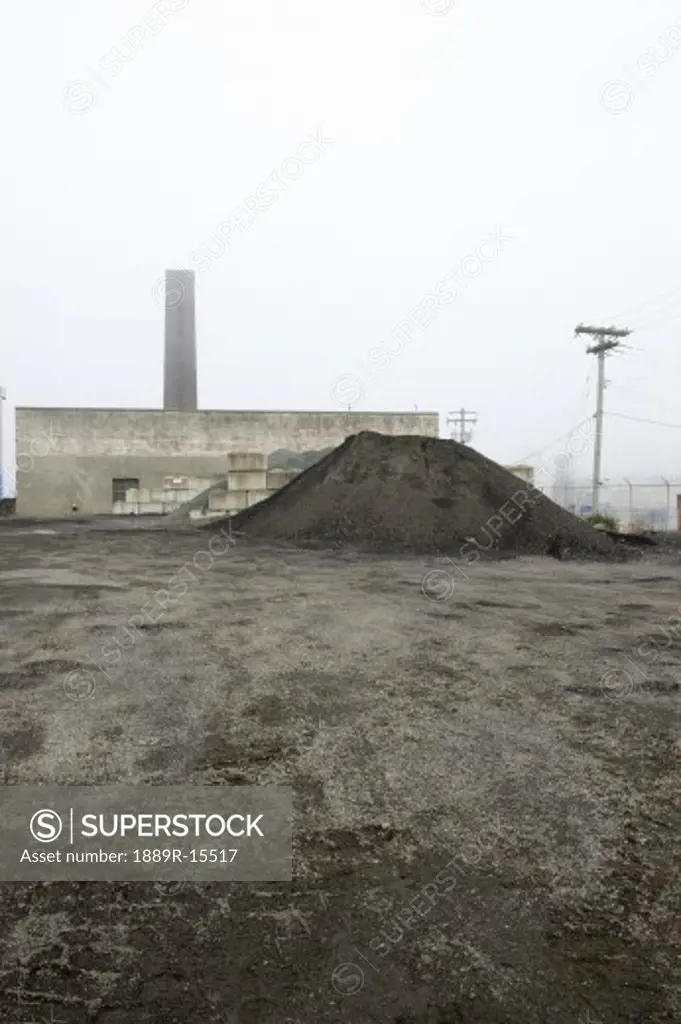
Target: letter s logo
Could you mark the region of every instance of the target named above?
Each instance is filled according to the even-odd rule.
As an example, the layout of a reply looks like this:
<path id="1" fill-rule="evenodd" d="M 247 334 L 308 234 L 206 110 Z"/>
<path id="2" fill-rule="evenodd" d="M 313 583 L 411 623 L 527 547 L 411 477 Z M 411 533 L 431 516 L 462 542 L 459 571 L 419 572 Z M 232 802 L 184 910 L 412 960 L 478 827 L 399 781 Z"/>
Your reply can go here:
<path id="1" fill-rule="evenodd" d="M 55 811 L 47 809 L 42 809 L 33 815 L 30 822 L 30 829 L 31 833 L 36 840 L 40 842 L 52 842 L 58 838 L 61 833 L 63 826 L 60 816 Z"/>

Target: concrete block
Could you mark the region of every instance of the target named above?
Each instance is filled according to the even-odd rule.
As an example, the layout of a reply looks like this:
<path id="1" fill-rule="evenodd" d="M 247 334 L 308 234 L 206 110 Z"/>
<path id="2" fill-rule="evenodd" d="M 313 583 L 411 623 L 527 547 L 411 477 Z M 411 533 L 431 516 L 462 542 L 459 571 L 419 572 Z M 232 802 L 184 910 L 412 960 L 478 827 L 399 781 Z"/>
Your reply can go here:
<path id="1" fill-rule="evenodd" d="M 246 508 L 250 504 L 249 497 L 249 492 L 245 491 L 227 491 L 226 509 L 231 512 L 240 511 Z"/>
<path id="2" fill-rule="evenodd" d="M 118 501 L 113 504 L 113 514 L 120 515 L 125 514 L 126 510 L 125 507 L 125 503 L 121 501 Z"/>
<path id="3" fill-rule="evenodd" d="M 263 489 L 258 490 L 246 491 L 227 491 L 227 511 L 232 512 L 237 512 L 256 504 L 270 496 L 274 492 Z"/>
<path id="4" fill-rule="evenodd" d="M 151 501 L 151 493 L 149 489 L 145 488 L 140 488 L 136 493 L 135 497 L 131 499 L 130 495 L 134 492 L 128 491 L 126 495 L 126 500 L 129 501 L 133 500 L 139 503 L 147 503 Z"/>
<path id="5" fill-rule="evenodd" d="M 227 456 L 227 471 L 243 472 L 254 471 L 262 471 L 267 469 L 267 455 L 256 452 L 230 452 Z"/>
<path id="6" fill-rule="evenodd" d="M 147 502 L 139 504 L 139 514 L 163 514 L 165 510 L 163 502 Z"/>
<path id="7" fill-rule="evenodd" d="M 167 495 L 166 491 L 163 489 L 152 489 L 150 493 L 150 502 L 163 504 L 166 499 Z"/>
<path id="8" fill-rule="evenodd" d="M 223 479 L 224 475 L 221 477 L 217 476 L 207 477 L 192 477 L 188 478 L 188 490 L 192 492 L 192 496 L 195 496 L 212 486 L 221 479 Z M 190 500 L 189 498 L 184 500 Z"/>
<path id="9" fill-rule="evenodd" d="M 271 490 L 277 490 L 289 483 L 294 478 L 300 474 L 295 470 L 274 469 L 267 471 L 266 478 L 266 487 Z"/>
<path id="10" fill-rule="evenodd" d="M 228 489 L 231 491 L 258 491 L 266 489 L 266 480 L 267 474 L 265 470 L 257 471 L 231 471 L 227 473 Z"/>
<path id="11" fill-rule="evenodd" d="M 229 506 L 229 492 L 225 491 L 214 491 L 209 496 L 208 511 L 226 511 Z"/>
<path id="12" fill-rule="evenodd" d="M 203 520 L 213 518 L 219 518 L 230 514 L 224 510 L 214 511 L 199 509 L 191 509 L 189 515 L 191 519 L 198 520 Z"/>
<path id="13" fill-rule="evenodd" d="M 168 490 L 163 492 L 163 499 L 166 504 L 175 504 L 180 505 L 189 501 L 197 495 L 201 491 L 187 490 Z"/>
<path id="14" fill-rule="evenodd" d="M 247 491 L 247 508 L 262 501 L 269 497 L 274 492 L 264 489 Z"/>

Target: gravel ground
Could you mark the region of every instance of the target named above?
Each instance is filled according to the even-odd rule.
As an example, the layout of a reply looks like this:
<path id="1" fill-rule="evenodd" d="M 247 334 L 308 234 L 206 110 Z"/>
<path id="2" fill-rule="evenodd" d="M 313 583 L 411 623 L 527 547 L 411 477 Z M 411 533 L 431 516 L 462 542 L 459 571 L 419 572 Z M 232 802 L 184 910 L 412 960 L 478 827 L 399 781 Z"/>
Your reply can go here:
<path id="1" fill-rule="evenodd" d="M 7 784 L 290 784 L 295 792 L 294 882 L 157 885 L 150 883 L 0 884 L 0 1019 L 11 1024 L 198 1022 L 205 1024 L 364 1022 L 395 1024 L 613 1024 L 681 1021 L 679 842 L 681 821 L 679 699 L 681 560 L 678 552 L 643 556 L 628 564 L 572 563 L 537 557 L 455 565 L 443 559 L 274 550 L 237 541 L 200 570 L 188 588 L 105 672 L 94 667 L 104 646 L 209 540 L 200 530 L 170 531 L 152 523 L 0 523 L 0 745 Z"/>

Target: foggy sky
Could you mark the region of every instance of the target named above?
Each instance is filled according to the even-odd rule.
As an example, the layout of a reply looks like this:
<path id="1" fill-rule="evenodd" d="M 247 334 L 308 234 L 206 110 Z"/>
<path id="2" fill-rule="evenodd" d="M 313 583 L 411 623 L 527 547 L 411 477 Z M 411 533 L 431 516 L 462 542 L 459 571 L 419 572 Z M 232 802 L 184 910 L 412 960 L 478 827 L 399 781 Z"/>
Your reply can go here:
<path id="1" fill-rule="evenodd" d="M 572 332 L 580 321 L 635 327 L 630 348 L 609 360 L 606 411 L 680 424 L 678 331 L 681 312 L 678 119 L 681 88 L 681 10 L 674 2 L 517 0 L 353 0 L 344 1 L 120 0 L 115 4 L 7 0 L 4 9 L 2 77 L 9 121 L 0 171 L 6 199 L 0 279 L 0 378 L 14 405 L 161 407 L 163 316 L 157 284 L 166 267 L 196 268 L 200 408 L 410 410 L 439 410 L 444 434 L 447 411 L 464 406 L 480 416 L 472 445 L 500 462 L 514 462 L 552 442 L 594 412 L 595 362 Z M 604 477 L 665 475 L 681 481 L 678 430 L 611 417 L 605 420 Z M 414 329 L 400 351 L 394 333 L 412 314 Z M 572 467 L 579 477 L 590 472 L 590 451 Z M 494 256 L 489 239 L 508 239 Z"/>

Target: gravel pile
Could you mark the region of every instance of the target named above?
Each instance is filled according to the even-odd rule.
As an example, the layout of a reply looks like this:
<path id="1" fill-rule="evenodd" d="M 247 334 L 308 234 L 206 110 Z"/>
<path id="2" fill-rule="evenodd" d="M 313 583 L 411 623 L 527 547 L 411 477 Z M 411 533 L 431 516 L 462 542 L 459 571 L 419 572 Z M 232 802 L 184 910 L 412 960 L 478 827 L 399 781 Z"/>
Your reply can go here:
<path id="1" fill-rule="evenodd" d="M 268 499 L 231 518 L 232 528 L 249 539 L 268 543 L 323 547 L 347 546 L 374 552 L 455 553 L 473 562 L 487 553 L 548 554 L 558 557 L 612 556 L 617 548 L 611 539 L 566 511 L 502 467 L 472 449 L 453 441 L 417 436 L 392 436 L 363 432 L 353 436 Z M 214 521 L 207 529 L 223 525 Z"/>

